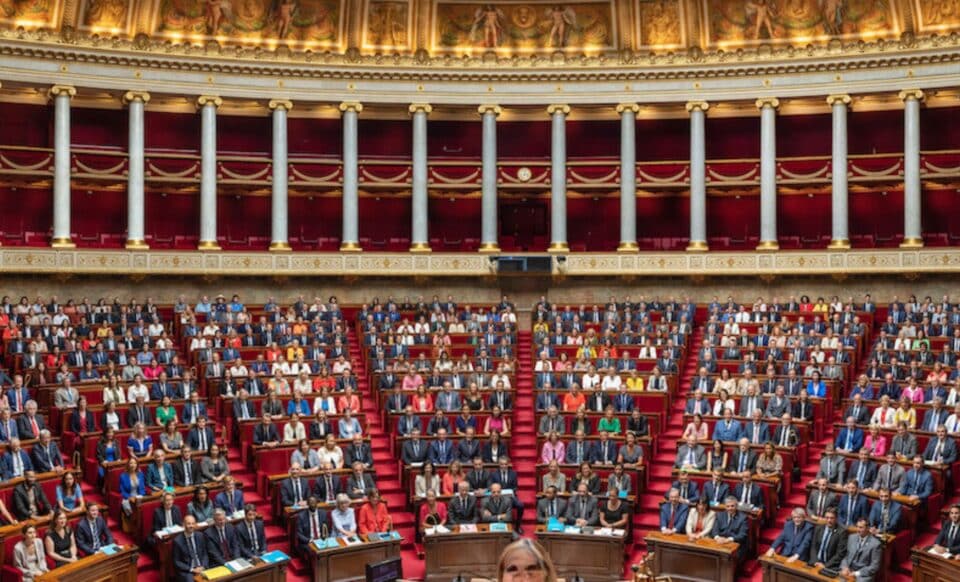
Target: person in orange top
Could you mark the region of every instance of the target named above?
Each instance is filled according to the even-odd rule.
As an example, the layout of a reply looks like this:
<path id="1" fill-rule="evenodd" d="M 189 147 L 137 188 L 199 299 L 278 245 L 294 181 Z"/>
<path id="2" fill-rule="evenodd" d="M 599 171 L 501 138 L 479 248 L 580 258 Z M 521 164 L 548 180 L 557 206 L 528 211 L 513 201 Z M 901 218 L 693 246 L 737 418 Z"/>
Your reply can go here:
<path id="1" fill-rule="evenodd" d="M 273 362 L 277 361 L 278 357 L 283 353 L 281 349 L 277 346 L 276 342 L 271 344 L 270 348 L 266 350 L 265 355 L 267 362 Z"/>
<path id="2" fill-rule="evenodd" d="M 586 398 L 580 389 L 578 385 L 573 385 L 563 399 L 563 412 L 575 412 L 586 405 Z"/>
<path id="3" fill-rule="evenodd" d="M 325 388 L 332 392 L 336 386 L 336 379 L 330 376 L 327 367 L 322 367 L 320 373 L 320 375 L 313 379 L 313 388 L 314 392 L 322 392 L 324 388 Z"/>
<path id="4" fill-rule="evenodd" d="M 375 489 L 371 489 L 367 495 L 367 502 L 362 505 L 359 511 L 358 526 L 358 533 L 365 534 L 376 532 L 386 532 L 392 530 L 392 520 L 385 505 L 381 500 L 379 491 Z"/>
<path id="5" fill-rule="evenodd" d="M 355 413 L 360 413 L 360 402 L 359 397 L 354 394 L 352 388 L 347 387 L 343 395 L 338 398 L 337 403 L 337 410 L 342 412 L 348 409 Z"/>

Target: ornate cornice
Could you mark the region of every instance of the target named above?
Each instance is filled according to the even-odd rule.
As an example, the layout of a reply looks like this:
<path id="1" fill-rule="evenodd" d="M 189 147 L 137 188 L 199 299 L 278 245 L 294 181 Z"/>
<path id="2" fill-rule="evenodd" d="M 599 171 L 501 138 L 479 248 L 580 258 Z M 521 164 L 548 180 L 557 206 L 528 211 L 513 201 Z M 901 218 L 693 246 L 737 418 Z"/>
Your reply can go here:
<path id="1" fill-rule="evenodd" d="M 625 112 L 629 111 L 635 114 L 639 112 L 640 108 L 637 103 L 621 103 L 616 105 L 615 110 L 618 114 L 622 114 Z"/>
<path id="2" fill-rule="evenodd" d="M 763 97 L 765 98 L 760 98 L 755 101 L 755 105 L 757 109 L 771 108 L 775 110 L 780 107 L 780 100 L 775 97 Z"/>
<path id="3" fill-rule="evenodd" d="M 487 253 L 438 253 L 424 254 L 355 252 L 339 253 L 202 252 L 139 250 L 48 249 L 0 247 L 0 269 L 9 274 L 43 274 L 223 276 L 281 276 L 308 277 L 327 276 L 380 277 L 387 271 L 396 276 L 463 277 L 487 277 L 495 274 Z M 553 259 L 553 274 L 559 276 L 598 277 L 621 276 L 640 277 L 688 276 L 695 277 L 764 276 L 799 276 L 895 274 L 913 275 L 923 273 L 960 274 L 960 252 L 956 249 L 928 249 L 904 249 L 810 250 L 791 252 L 716 252 L 699 253 L 667 252 L 626 254 L 620 253 L 567 253 L 563 262 Z"/>
<path id="4" fill-rule="evenodd" d="M 62 85 L 58 84 L 51 87 L 48 91 L 48 97 L 51 98 L 62 96 L 66 96 L 72 99 L 72 98 L 76 96 L 77 91 L 75 87 L 68 85 Z"/>
<path id="5" fill-rule="evenodd" d="M 408 106 L 408 111 L 411 115 L 420 112 L 424 113 L 428 115 L 432 112 L 433 109 L 431 105 L 426 103 L 415 103 Z"/>
<path id="6" fill-rule="evenodd" d="M 355 112 L 359 114 L 363 109 L 362 103 L 356 102 L 341 102 L 338 107 L 339 111 L 342 113 L 349 111 Z"/>

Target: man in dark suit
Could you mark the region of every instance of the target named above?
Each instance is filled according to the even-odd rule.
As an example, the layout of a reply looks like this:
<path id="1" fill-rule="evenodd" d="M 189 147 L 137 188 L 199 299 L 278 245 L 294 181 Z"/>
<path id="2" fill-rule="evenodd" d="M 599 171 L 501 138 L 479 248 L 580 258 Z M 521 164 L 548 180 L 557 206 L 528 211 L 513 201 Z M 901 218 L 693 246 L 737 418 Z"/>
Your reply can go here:
<path id="1" fill-rule="evenodd" d="M 13 492 L 13 514 L 20 522 L 28 519 L 40 519 L 48 517 L 52 514 L 52 506 L 36 479 L 36 473 L 30 469 L 24 472 L 24 481 L 16 485 Z"/>
<path id="2" fill-rule="evenodd" d="M 221 509 L 215 509 L 213 513 L 213 524 L 203 532 L 205 540 L 209 563 L 210 567 L 222 566 L 228 562 L 237 558 L 240 554 L 238 539 L 235 529 L 227 520 L 226 513 Z"/>
<path id="3" fill-rule="evenodd" d="M 447 505 L 449 523 L 454 525 L 466 523 L 471 524 L 476 523 L 477 519 L 476 510 L 476 497 L 469 494 L 470 486 L 468 482 L 464 480 L 458 483 L 458 490 L 456 495 L 451 498 Z"/>
<path id="4" fill-rule="evenodd" d="M 142 423 L 146 426 L 150 427 L 153 423 L 152 415 L 145 405 L 142 396 L 138 396 L 135 403 L 127 409 L 127 427 L 135 427 L 137 423 Z"/>
<path id="5" fill-rule="evenodd" d="M 474 457 L 481 456 L 481 446 L 479 441 L 475 439 L 475 428 L 467 426 L 465 436 L 457 443 L 456 452 L 456 456 L 461 463 L 470 463 Z"/>
<path id="6" fill-rule="evenodd" d="M 933 493 L 933 480 L 929 471 L 925 468 L 922 457 L 918 455 L 913 458 L 912 467 L 906 474 L 899 490 L 900 495 L 906 495 L 924 502 Z"/>
<path id="7" fill-rule="evenodd" d="M 720 543 L 726 543 L 735 542 L 739 545 L 738 554 L 742 560 L 744 556 L 748 545 L 748 529 L 746 517 L 738 510 L 737 503 L 737 499 L 733 497 L 728 497 L 725 501 L 725 510 L 717 514 L 713 532 L 713 536 L 714 540 Z"/>
<path id="8" fill-rule="evenodd" d="M 344 450 L 344 466 L 351 466 L 358 461 L 363 465 L 365 469 L 370 469 L 373 465 L 373 460 L 372 451 L 370 445 L 364 442 L 363 435 L 357 432 L 352 439 L 351 445 Z"/>
<path id="9" fill-rule="evenodd" d="M 684 531 L 688 511 L 688 507 L 681 502 L 679 491 L 675 488 L 671 488 L 667 493 L 667 501 L 660 506 L 660 528 L 662 533 L 675 533 Z"/>
<path id="10" fill-rule="evenodd" d="M 243 507 L 244 513 L 244 519 L 235 526 L 238 534 L 241 558 L 249 559 L 258 557 L 267 551 L 266 544 L 266 538 L 264 530 L 264 524 L 262 520 L 257 518 L 256 506 L 248 504 Z"/>
<path id="11" fill-rule="evenodd" d="M 455 457 L 454 450 L 454 445 L 451 441 L 447 439 L 447 430 L 442 428 L 437 431 L 437 439 L 430 443 L 428 454 L 428 459 L 435 465 L 446 465 L 453 461 Z"/>
<path id="12" fill-rule="evenodd" d="M 14 437 L 9 442 L 7 452 L 0 457 L 0 475 L 4 481 L 8 481 L 11 479 L 24 476 L 26 472 L 35 470 L 29 454 L 21 448 L 21 443 L 19 438 Z"/>
<path id="13" fill-rule="evenodd" d="M 856 480 L 860 489 L 866 489 L 872 485 L 876 477 L 877 469 L 876 464 L 872 461 L 868 452 L 865 448 L 858 453 L 858 458 L 852 462 L 847 473 L 847 478 Z"/>
<path id="14" fill-rule="evenodd" d="M 950 507 L 949 511 L 948 518 L 942 522 L 940 531 L 938 534 L 932 549 L 936 552 L 942 554 L 948 552 L 954 555 L 960 554 L 960 504 L 955 504 Z"/>
<path id="15" fill-rule="evenodd" d="M 183 524 L 183 517 L 180 508 L 174 504 L 175 496 L 171 493 L 165 493 L 162 498 L 161 505 L 154 510 L 152 525 L 152 532 L 154 533 L 165 528 Z"/>
<path id="16" fill-rule="evenodd" d="M 845 486 L 846 494 L 842 496 L 838 500 L 838 521 L 842 527 L 854 527 L 858 520 L 862 518 L 866 519 L 869 514 L 869 509 L 867 500 L 865 496 L 860 494 L 859 487 L 855 479 L 851 478 Z"/>
<path id="17" fill-rule="evenodd" d="M 76 527 L 76 544 L 81 556 L 89 556 L 94 554 L 101 548 L 114 543 L 113 537 L 104 519 L 100 514 L 99 507 L 96 503 L 87 504 L 85 517 L 80 520 Z"/>
<path id="18" fill-rule="evenodd" d="M 501 486 L 497 483 L 492 483 L 489 489 L 489 495 L 484 499 L 481 514 L 481 521 L 484 523 L 508 523 L 512 521 L 512 502 L 506 497 L 501 494 Z"/>
<path id="19" fill-rule="evenodd" d="M 827 568 L 838 571 L 841 563 L 846 554 L 847 542 L 847 534 L 845 529 L 837 523 L 837 510 L 832 508 L 825 511 L 825 522 L 816 528 L 814 532 L 807 561 L 808 565 L 820 569 Z"/>
<path id="20" fill-rule="evenodd" d="M 854 418 L 855 423 L 859 425 L 864 425 L 869 423 L 871 414 L 866 405 L 863 404 L 861 394 L 856 394 L 853 398 L 853 402 L 846 410 L 844 414 L 844 418 Z"/>
<path id="21" fill-rule="evenodd" d="M 945 464 L 949 465 L 957 460 L 957 447 L 954 439 L 947 435 L 946 427 L 941 424 L 936 427 L 936 437 L 929 440 L 923 454 L 924 460 L 940 464 Z"/>
<path id="22" fill-rule="evenodd" d="M 537 524 L 546 524 L 552 518 L 556 518 L 560 523 L 564 523 L 567 504 L 566 501 L 557 496 L 557 488 L 552 485 L 545 490 L 545 496 L 537 501 Z"/>
<path id="23" fill-rule="evenodd" d="M 206 541 L 196 530 L 196 519 L 192 516 L 187 516 L 183 521 L 184 533 L 173 540 L 172 556 L 176 579 L 180 582 L 193 582 L 194 577 L 210 567 Z"/>
<path id="24" fill-rule="evenodd" d="M 351 499 L 362 499 L 367 495 L 367 491 L 375 487 L 374 478 L 370 475 L 364 472 L 363 463 L 357 462 L 352 465 L 352 472 L 347 479 L 346 492 Z"/>
<path id="25" fill-rule="evenodd" d="M 594 464 L 603 465 L 613 465 L 617 459 L 617 447 L 615 443 L 609 439 L 609 434 L 604 431 L 599 432 L 600 440 L 594 443 L 590 451 L 590 462 Z"/>
<path id="26" fill-rule="evenodd" d="M 276 426 L 273 424 L 271 414 L 264 413 L 261 419 L 261 423 L 254 427 L 253 436 L 253 441 L 255 445 L 261 445 L 271 447 L 278 446 L 281 441 Z"/>
<path id="27" fill-rule="evenodd" d="M 329 532 L 327 523 L 328 517 L 327 512 L 319 507 L 319 499 L 314 495 L 310 495 L 307 500 L 307 508 L 303 511 L 299 512 L 297 516 L 296 532 L 297 540 L 297 547 L 303 556 L 309 555 L 308 546 L 311 541 L 325 537 L 325 532 Z"/>
<path id="28" fill-rule="evenodd" d="M 522 535 L 523 531 L 521 526 L 524 510 L 524 504 L 519 500 L 518 489 L 519 486 L 517 472 L 511 468 L 509 460 L 506 456 L 501 456 L 498 460 L 498 469 L 490 473 L 491 484 L 499 484 L 502 490 L 512 490 L 512 494 L 504 497 L 510 497 L 512 505 L 515 510 L 515 529 L 518 534 Z"/>
<path id="29" fill-rule="evenodd" d="M 676 489 L 679 493 L 681 503 L 688 506 L 694 506 L 700 497 L 700 493 L 696 484 L 690 481 L 688 471 L 681 471 L 678 475 L 678 480 L 672 482 L 671 489 Z M 669 495 L 669 490 L 665 497 L 667 499 Z"/>
<path id="30" fill-rule="evenodd" d="M 846 427 L 839 431 L 834 444 L 836 449 L 843 453 L 857 452 L 863 446 L 864 440 L 864 435 L 863 430 L 857 427 L 854 417 L 847 416 L 846 421 Z"/>
<path id="31" fill-rule="evenodd" d="M 175 463 L 173 467 L 174 473 L 174 483 L 180 487 L 192 486 L 202 481 L 199 462 L 193 458 L 192 448 L 184 447 L 181 451 L 181 457 L 179 461 Z"/>
<path id="32" fill-rule="evenodd" d="M 772 436 L 771 441 L 775 446 L 790 447 L 798 446 L 800 441 L 796 427 L 792 423 L 792 416 L 788 411 L 780 416 L 781 421 L 774 431 Z"/>
<path id="33" fill-rule="evenodd" d="M 405 465 L 411 465 L 425 462 L 428 454 L 428 444 L 420 439 L 420 428 L 413 428 L 408 438 L 403 444 L 401 454 L 401 459 Z"/>
<path id="34" fill-rule="evenodd" d="M 598 502 L 596 498 L 589 494 L 586 482 L 581 481 L 577 486 L 575 494 L 571 496 L 568 502 L 565 523 L 579 527 L 590 526 L 594 526 L 599 523 L 598 508 Z"/>
<path id="35" fill-rule="evenodd" d="M 711 480 L 705 483 L 702 492 L 701 497 L 707 499 L 709 504 L 713 506 L 722 504 L 723 502 L 730 493 L 729 485 L 723 479 L 723 475 L 722 471 L 715 469 L 712 474 Z"/>
<path id="36" fill-rule="evenodd" d="M 806 521 L 806 513 L 803 508 L 798 507 L 792 511 L 791 518 L 785 525 L 783 530 L 773 542 L 767 553 L 767 557 L 772 556 L 776 553 L 787 557 L 787 561 L 791 563 L 799 559 L 803 559 L 808 556 L 814 529 L 814 525 Z"/>
<path id="37" fill-rule="evenodd" d="M 824 451 L 821 456 L 816 479 L 825 479 L 828 484 L 834 484 L 839 485 L 844 483 L 844 477 L 846 468 L 844 460 L 840 455 L 835 452 L 833 443 L 828 442 L 825 446 Z"/>
<path id="38" fill-rule="evenodd" d="M 18 418 L 17 422 L 19 435 L 22 440 L 27 440 L 38 439 L 42 430 L 46 428 L 45 423 L 43 418 L 37 414 L 37 403 L 32 400 L 28 400 L 24 407 L 25 413 Z"/>
<path id="39" fill-rule="evenodd" d="M 188 433 L 185 444 L 195 451 L 204 454 L 215 444 L 215 435 L 213 429 L 207 426 L 207 420 L 205 416 L 201 416 L 194 427 Z"/>
<path id="40" fill-rule="evenodd" d="M 741 478 L 741 482 L 735 487 L 732 495 L 736 498 L 739 503 L 743 504 L 747 504 L 753 507 L 762 509 L 764 506 L 764 497 L 761 487 L 752 483 L 752 475 L 749 473 L 744 473 Z"/>
<path id="41" fill-rule="evenodd" d="M 280 493 L 281 505 L 285 508 L 302 508 L 306 506 L 310 490 L 309 485 L 307 480 L 301 476 L 302 469 L 298 462 L 290 465 L 289 473 L 289 477 L 281 483 Z"/>
<path id="42" fill-rule="evenodd" d="M 246 389 L 241 389 L 238 394 L 238 398 L 233 403 L 233 417 L 239 421 L 252 419 L 256 417 L 256 411 L 254 405 L 249 399 L 249 394 Z"/>
<path id="43" fill-rule="evenodd" d="M 415 415 L 412 406 L 408 405 L 404 411 L 404 415 L 397 421 L 397 433 L 402 436 L 408 436 L 415 430 L 422 432 L 422 422 L 419 416 Z"/>
<path id="44" fill-rule="evenodd" d="M 342 484 L 339 476 L 333 474 L 333 466 L 329 463 L 325 463 L 323 467 L 323 472 L 316 480 L 313 487 L 313 493 L 321 502 L 330 503 L 335 502 L 337 494 L 342 493 Z"/>
<path id="45" fill-rule="evenodd" d="M 827 479 L 823 478 L 815 479 L 816 490 L 811 491 L 807 504 L 807 510 L 810 516 L 815 520 L 819 521 L 825 518 L 827 510 L 831 508 L 835 508 L 837 501 L 837 496 L 829 488 Z"/>
<path id="46" fill-rule="evenodd" d="M 755 468 L 757 460 L 757 454 L 751 449 L 749 440 L 745 437 L 739 440 L 737 449 L 733 451 L 729 464 L 730 471 L 737 473 L 752 473 Z"/>
<path id="47" fill-rule="evenodd" d="M 873 535 L 884 535 L 890 533 L 896 533 L 899 529 L 901 517 L 901 505 L 897 502 L 891 500 L 891 492 L 886 489 L 880 489 L 878 500 L 873 503 L 869 515 L 869 520 L 870 530 Z"/>
<path id="48" fill-rule="evenodd" d="M 242 492 L 237 489 L 235 480 L 231 476 L 227 476 L 223 481 L 224 485 L 224 490 L 215 497 L 214 506 L 222 509 L 230 515 L 244 508 L 244 497 Z"/>
<path id="49" fill-rule="evenodd" d="M 489 487 L 492 482 L 491 477 L 484 467 L 484 460 L 478 456 L 473 459 L 473 465 L 471 470 L 467 475 L 467 481 L 470 487 L 471 491 L 478 495 L 482 495 Z"/>

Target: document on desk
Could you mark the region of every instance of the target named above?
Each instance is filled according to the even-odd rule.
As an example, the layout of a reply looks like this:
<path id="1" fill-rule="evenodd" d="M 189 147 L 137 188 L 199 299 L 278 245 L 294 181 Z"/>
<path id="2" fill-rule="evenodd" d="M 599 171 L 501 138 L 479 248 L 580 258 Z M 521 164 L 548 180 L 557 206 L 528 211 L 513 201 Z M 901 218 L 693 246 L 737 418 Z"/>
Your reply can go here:
<path id="1" fill-rule="evenodd" d="M 233 560 L 226 563 L 225 565 L 230 571 L 234 573 L 243 571 L 249 569 L 253 567 L 247 560 L 241 558 L 239 559 Z"/>
<path id="2" fill-rule="evenodd" d="M 478 530 L 476 524 L 459 524 L 459 533 L 476 533 Z"/>

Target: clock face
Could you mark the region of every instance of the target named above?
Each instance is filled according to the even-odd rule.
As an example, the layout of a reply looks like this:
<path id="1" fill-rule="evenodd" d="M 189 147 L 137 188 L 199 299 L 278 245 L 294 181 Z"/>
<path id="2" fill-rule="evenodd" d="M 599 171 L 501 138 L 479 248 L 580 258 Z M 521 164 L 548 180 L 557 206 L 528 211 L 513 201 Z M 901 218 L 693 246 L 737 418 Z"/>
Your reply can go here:
<path id="1" fill-rule="evenodd" d="M 520 180 L 525 182 L 530 180 L 532 177 L 532 171 L 527 167 L 520 167 L 517 172 L 517 178 Z"/>

